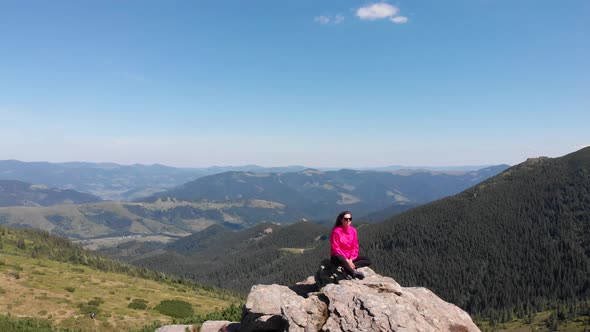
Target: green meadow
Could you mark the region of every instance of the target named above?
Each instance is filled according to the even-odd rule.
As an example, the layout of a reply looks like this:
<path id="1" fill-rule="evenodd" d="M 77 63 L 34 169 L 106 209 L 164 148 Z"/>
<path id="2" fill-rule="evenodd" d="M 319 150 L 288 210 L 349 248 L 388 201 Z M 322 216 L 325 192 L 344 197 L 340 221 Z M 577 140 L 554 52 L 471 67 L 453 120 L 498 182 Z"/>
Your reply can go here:
<path id="1" fill-rule="evenodd" d="M 172 322 L 174 318 L 183 318 L 170 310 L 169 302 L 178 305 L 188 314 L 196 316 L 220 312 L 241 300 L 221 290 L 202 287 L 192 282 L 120 263 L 94 255 L 67 241 L 42 231 L 13 229 L 0 226 L 0 316 L 10 321 L 21 318 L 33 318 L 50 322 L 54 328 L 88 331 L 125 331 Z"/>

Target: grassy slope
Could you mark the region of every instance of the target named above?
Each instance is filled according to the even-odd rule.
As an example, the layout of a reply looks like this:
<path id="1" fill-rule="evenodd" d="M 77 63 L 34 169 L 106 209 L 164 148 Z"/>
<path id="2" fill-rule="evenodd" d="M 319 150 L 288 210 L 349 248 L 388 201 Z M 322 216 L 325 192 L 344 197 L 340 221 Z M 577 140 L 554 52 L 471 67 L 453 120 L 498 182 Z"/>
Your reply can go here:
<path id="1" fill-rule="evenodd" d="M 246 202 L 213 203 L 158 201 L 151 203 L 139 203 L 105 202 L 90 204 L 52 206 L 48 207 L 10 207 L 0 208 L 0 224 L 18 227 L 27 227 L 45 230 L 61 236 L 79 240 L 136 235 L 146 236 L 153 235 L 158 235 L 178 237 L 188 235 L 193 232 L 199 231 L 213 224 L 226 223 L 238 228 L 244 227 L 248 224 L 236 215 L 234 209 L 240 209 L 253 210 L 281 214 L 283 209 L 282 205 L 274 202 L 257 200 L 251 200 Z"/>
<path id="2" fill-rule="evenodd" d="M 161 301 L 167 299 L 176 299 L 191 303 L 196 314 L 204 314 L 228 307 L 232 303 L 236 303 L 238 299 L 218 293 L 169 282 L 158 282 L 113 272 L 103 272 L 88 266 L 28 257 L 26 253 L 10 243 L 11 234 L 4 234 L 0 258 L 0 314 L 9 314 L 13 317 L 31 317 L 47 319 L 56 327 L 98 331 L 128 330 L 142 327 L 155 321 L 171 322 L 172 318 L 163 315 L 153 309 Z M 79 309 L 79 304 L 86 304 L 97 297 L 105 302 L 99 305 L 99 312 L 94 320 Z M 148 301 L 148 310 L 136 310 L 126 307 L 134 299 L 144 299 Z M 27 248 L 35 245 L 31 242 L 27 241 Z"/>

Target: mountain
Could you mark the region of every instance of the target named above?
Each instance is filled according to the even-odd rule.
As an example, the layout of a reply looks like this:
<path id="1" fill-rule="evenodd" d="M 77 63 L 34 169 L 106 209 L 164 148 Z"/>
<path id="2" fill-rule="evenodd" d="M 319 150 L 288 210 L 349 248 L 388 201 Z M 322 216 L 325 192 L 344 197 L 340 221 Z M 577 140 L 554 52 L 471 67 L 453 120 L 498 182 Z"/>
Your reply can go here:
<path id="1" fill-rule="evenodd" d="M 160 165 L 121 165 L 113 163 L 88 163 L 78 162 L 60 163 L 38 162 L 25 162 L 14 160 L 2 160 L 0 164 L 0 179 L 24 181 L 54 187 L 74 190 L 91 193 L 107 200 L 120 200 L 132 197 L 141 197 L 127 194 L 130 190 L 134 194 L 140 187 L 147 191 L 147 195 L 173 187 L 194 179 L 205 174 L 199 170 L 182 169 Z"/>
<path id="2" fill-rule="evenodd" d="M 163 198 L 155 196 L 145 202 L 105 202 L 86 204 L 39 207 L 10 207 L 0 208 L 0 223 L 20 227 L 33 227 L 78 240 L 87 248 L 112 247 L 131 240 L 166 243 L 216 224 L 235 230 L 244 229 L 263 222 L 292 223 L 303 219 L 330 224 L 335 215 L 346 208 L 355 211 L 355 216 L 360 217 L 365 213 L 382 212 L 369 218 L 364 221 L 378 221 L 387 213 L 395 213 L 456 192 L 503 168 L 499 167 L 451 175 L 446 173 L 418 171 L 406 171 L 402 174 L 384 172 L 343 170 L 336 172 L 324 172 L 309 170 L 293 173 L 266 173 L 232 172 L 207 176 L 186 184 L 164 194 Z"/>
<path id="3" fill-rule="evenodd" d="M 394 276 L 404 284 L 429 286 L 444 298 L 474 313 L 488 313 L 497 310 L 523 315 L 527 310 L 542 309 L 547 303 L 584 301 L 590 297 L 590 147 L 559 158 L 532 158 L 457 195 L 415 208 L 380 224 L 372 225 L 359 234 L 362 246 L 368 255 L 372 256 L 379 271 Z"/>
<path id="4" fill-rule="evenodd" d="M 274 222 L 291 222 L 303 218 L 313 220 L 330 218 L 343 210 L 354 210 L 357 215 L 361 215 L 384 209 L 394 205 L 418 205 L 454 194 L 506 169 L 506 164 L 476 171 L 453 173 L 436 172 L 419 170 L 415 171 L 389 172 L 346 170 L 324 172 L 312 169 L 297 172 L 275 173 L 228 172 L 200 178 L 168 191 L 156 194 L 144 201 L 170 200 L 198 202 L 237 202 L 253 200 L 263 200 L 280 208 L 279 211 L 255 209 L 234 209 L 234 214 L 249 223 L 259 220 Z"/>
<path id="5" fill-rule="evenodd" d="M 172 322 L 172 313 L 165 309 L 168 303 L 182 304 L 196 315 L 204 315 L 227 307 L 240 300 L 226 292 L 202 287 L 191 281 L 116 262 L 81 249 L 67 240 L 39 230 L 17 229 L 0 226 L 0 274 L 0 327 L 5 331 L 54 331 L 64 329 L 79 331 L 127 331 L 137 329 L 154 322 Z M 37 319 L 23 321 L 23 316 Z"/>
<path id="6" fill-rule="evenodd" d="M 64 189 L 48 188 L 44 186 L 40 186 L 14 180 L 0 180 L 0 207 L 17 206 L 45 206 L 69 204 L 74 204 L 93 203 L 102 201 L 99 197 L 89 194 L 79 192 L 72 190 Z"/>
<path id="7" fill-rule="evenodd" d="M 532 158 L 456 195 L 413 208 L 381 223 L 357 225 L 362 253 L 372 257 L 375 271 L 396 278 L 402 285 L 428 287 L 447 301 L 458 305 L 470 313 L 490 318 L 492 322 L 507 321 L 514 317 L 525 318 L 534 312 L 565 306 L 560 312 L 575 312 L 577 304 L 590 302 L 590 147 L 560 158 Z M 181 272 L 209 284 L 218 285 L 245 292 L 256 282 L 289 284 L 313 273 L 320 261 L 329 256 L 329 244 L 324 240 L 329 233 L 329 228 L 316 225 L 310 230 L 305 222 L 287 226 L 279 226 L 268 234 L 262 234 L 264 226 L 230 236 L 219 229 L 170 243 L 160 254 L 139 259 L 133 263 L 159 270 Z"/>
<path id="8" fill-rule="evenodd" d="M 298 171 L 306 169 L 302 166 L 271 167 L 267 168 L 255 165 L 237 166 L 218 166 L 203 168 L 178 168 L 158 164 L 150 165 L 135 164 L 131 165 L 122 165 L 114 163 L 99 163 L 77 162 L 56 163 L 42 162 L 25 162 L 14 160 L 0 160 L 0 180 L 17 180 L 65 189 L 71 189 L 94 194 L 105 200 L 126 201 L 140 199 L 182 184 L 200 177 L 230 171 L 269 172 L 283 172 Z"/>
<path id="9" fill-rule="evenodd" d="M 52 187 L 90 193 L 100 197 L 105 200 L 124 201 L 138 200 L 183 184 L 201 177 L 225 172 L 278 173 L 299 172 L 305 170 L 305 166 L 263 167 L 255 165 L 233 166 L 217 166 L 202 168 L 178 168 L 158 164 L 150 165 L 123 165 L 112 163 L 69 162 L 65 163 L 33 162 L 24 162 L 16 160 L 0 160 L 0 180 L 17 180 Z M 459 170 L 472 170 L 472 168 L 457 167 L 448 169 Z"/>

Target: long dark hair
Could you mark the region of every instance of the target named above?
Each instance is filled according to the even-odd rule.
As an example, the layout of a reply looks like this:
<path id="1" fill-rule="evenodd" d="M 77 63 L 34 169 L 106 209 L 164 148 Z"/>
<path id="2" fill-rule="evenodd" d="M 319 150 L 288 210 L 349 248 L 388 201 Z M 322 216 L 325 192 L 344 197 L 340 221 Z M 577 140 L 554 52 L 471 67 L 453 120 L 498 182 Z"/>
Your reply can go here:
<path id="1" fill-rule="evenodd" d="M 333 227 L 334 230 L 337 227 L 342 225 L 342 221 L 345 215 L 347 214 L 351 214 L 350 211 L 343 211 L 337 216 L 336 221 Z"/>

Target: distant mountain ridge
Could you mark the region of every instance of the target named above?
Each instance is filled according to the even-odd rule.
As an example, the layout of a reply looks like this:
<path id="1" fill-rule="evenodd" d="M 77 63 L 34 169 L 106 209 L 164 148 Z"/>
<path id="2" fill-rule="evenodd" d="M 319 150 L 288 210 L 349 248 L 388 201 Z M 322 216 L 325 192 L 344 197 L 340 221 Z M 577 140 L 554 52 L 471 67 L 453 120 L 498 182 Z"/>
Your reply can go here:
<path id="1" fill-rule="evenodd" d="M 341 170 L 334 172 L 324 172 L 309 169 L 300 172 L 278 173 L 227 172 L 204 177 L 176 188 L 160 197 L 155 196 L 145 202 L 104 202 L 88 204 L 41 207 L 14 207 L 0 208 L 0 224 L 38 228 L 77 240 L 83 240 L 84 245 L 91 247 L 115 245 L 122 241 L 119 237 L 140 237 L 144 240 L 167 242 L 217 224 L 236 230 L 246 228 L 264 222 L 291 223 L 304 219 L 318 222 L 329 219 L 344 209 L 354 210 L 357 217 L 386 209 L 380 216 L 369 221 L 379 221 L 388 212 L 400 212 L 408 208 L 455 193 L 473 185 L 484 177 L 503 170 L 503 165 L 479 171 L 451 175 L 444 173 L 422 171 L 400 174 L 388 172 Z"/>
<path id="2" fill-rule="evenodd" d="M 200 178 L 168 191 L 158 193 L 143 201 L 152 202 L 159 200 L 226 202 L 253 200 L 263 200 L 285 206 L 280 214 L 267 215 L 265 220 L 278 222 L 293 221 L 303 218 L 316 220 L 330 217 L 345 209 L 354 209 L 358 215 L 368 214 L 395 205 L 414 205 L 421 204 L 454 194 L 507 169 L 508 165 L 500 165 L 479 170 L 455 174 L 427 171 L 384 172 L 351 170 L 329 171 L 325 172 L 313 169 L 307 169 L 299 172 L 273 173 L 228 172 Z"/>
<path id="3" fill-rule="evenodd" d="M 65 189 L 48 188 L 44 186 L 34 185 L 24 182 L 13 180 L 0 180 L 0 207 L 19 206 L 45 206 L 71 204 L 75 204 L 94 203 L 102 201 L 99 197 L 90 194 L 78 192 L 73 190 Z"/>
<path id="4" fill-rule="evenodd" d="M 184 168 L 172 167 L 159 164 L 149 165 L 136 164 L 132 165 L 124 165 L 113 163 L 68 162 L 62 163 L 38 162 L 26 162 L 15 160 L 0 160 L 0 180 L 15 180 L 64 189 L 71 189 L 96 195 L 105 200 L 126 201 L 135 200 L 150 196 L 154 193 L 170 189 L 201 177 L 231 171 L 259 173 L 275 173 L 298 172 L 308 168 L 303 166 L 265 167 L 255 165 L 233 166 L 216 166 L 200 168 Z M 446 168 L 455 171 L 459 169 L 466 171 L 465 167 Z M 440 170 L 440 168 L 432 168 L 432 170 Z M 412 167 L 400 167 L 408 169 Z"/>
<path id="5" fill-rule="evenodd" d="M 112 163 L 87 163 L 79 162 L 59 163 L 37 162 L 23 162 L 15 160 L 0 161 L 0 179 L 11 180 L 17 180 L 54 187 L 66 189 L 72 189 L 83 192 L 91 193 L 107 200 L 119 200 L 142 196 L 141 190 L 148 191 L 143 196 L 147 196 L 155 192 L 164 190 L 194 179 L 204 174 L 198 171 L 181 169 L 160 165 L 120 165 Z"/>

